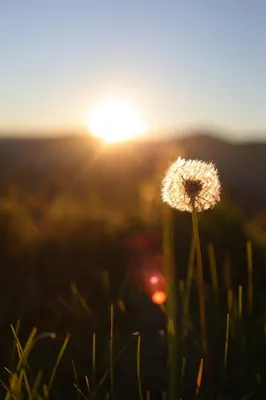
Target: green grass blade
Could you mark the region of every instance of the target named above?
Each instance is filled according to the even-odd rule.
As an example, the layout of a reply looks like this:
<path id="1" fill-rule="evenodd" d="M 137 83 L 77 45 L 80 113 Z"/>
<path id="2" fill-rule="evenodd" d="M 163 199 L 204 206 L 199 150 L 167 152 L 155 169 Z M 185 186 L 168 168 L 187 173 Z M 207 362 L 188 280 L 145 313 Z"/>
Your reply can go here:
<path id="1" fill-rule="evenodd" d="M 35 396 L 36 396 L 41 383 L 42 375 L 42 371 L 39 371 L 35 380 L 32 388 L 31 395 L 29 398 L 29 400 L 33 400 Z"/>
<path id="2" fill-rule="evenodd" d="M 14 341 L 12 349 L 11 360 L 11 364 L 14 369 L 15 366 L 15 357 L 16 349 L 18 348 L 17 345 L 17 344 L 21 345 L 20 344 L 18 338 L 19 331 L 20 327 L 20 321 L 18 318 L 16 325 L 15 330 L 12 324 L 10 325 L 11 327 L 12 332 L 14 337 Z M 21 354 L 22 352 L 22 347 L 20 346 L 21 348 Z"/>
<path id="3" fill-rule="evenodd" d="M 65 351 L 67 346 L 70 339 L 70 334 L 67 334 L 65 339 L 63 343 L 59 353 L 55 364 L 53 369 L 49 383 L 47 389 L 48 394 L 50 393 L 53 382 L 59 365 Z"/>
<path id="4" fill-rule="evenodd" d="M 29 354 L 32 348 L 34 341 L 34 339 L 37 333 L 37 328 L 33 328 L 33 329 L 29 337 L 23 350 L 16 369 L 18 371 L 20 371 L 21 367 L 24 365 L 27 360 Z"/>

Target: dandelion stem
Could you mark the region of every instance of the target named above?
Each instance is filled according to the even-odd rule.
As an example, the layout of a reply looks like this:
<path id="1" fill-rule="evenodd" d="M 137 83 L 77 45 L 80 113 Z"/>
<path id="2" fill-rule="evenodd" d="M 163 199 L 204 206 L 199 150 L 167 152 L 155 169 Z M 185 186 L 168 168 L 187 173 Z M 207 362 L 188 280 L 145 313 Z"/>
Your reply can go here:
<path id="1" fill-rule="evenodd" d="M 206 325 L 205 302 L 205 296 L 203 276 L 203 270 L 201 250 L 199 233 L 197 215 L 195 208 L 193 206 L 192 216 L 193 230 L 195 246 L 196 253 L 197 267 L 197 280 L 198 288 L 199 306 L 200 316 L 201 338 L 201 343 L 203 355 L 206 361 L 206 371 L 210 389 L 209 394 L 209 399 L 212 399 L 212 377 L 211 364 L 210 359 L 208 354 L 207 333 Z"/>
<path id="2" fill-rule="evenodd" d="M 197 268 L 197 279 L 198 289 L 199 303 L 200 315 L 201 337 L 201 341 L 203 354 L 206 358 L 208 354 L 207 337 L 206 323 L 205 306 L 205 295 L 204 288 L 203 273 L 202 258 L 200 244 L 197 215 L 194 208 L 192 214 L 193 229 L 194 239 L 196 252 Z"/>

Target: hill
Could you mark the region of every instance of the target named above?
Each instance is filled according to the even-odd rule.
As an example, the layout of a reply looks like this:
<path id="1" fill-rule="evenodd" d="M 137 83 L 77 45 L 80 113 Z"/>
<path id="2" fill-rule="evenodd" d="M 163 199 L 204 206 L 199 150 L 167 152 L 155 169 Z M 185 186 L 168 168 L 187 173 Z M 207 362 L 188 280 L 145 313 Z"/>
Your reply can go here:
<path id="1" fill-rule="evenodd" d="M 238 194 L 242 199 L 247 198 L 252 199 L 261 204 L 266 200 L 266 182 L 263 177 L 266 169 L 266 142 L 246 143 L 242 144 L 226 141 L 213 136 L 198 134 L 188 134 L 176 139 L 122 143 L 105 148 L 101 148 L 99 143 L 90 137 L 80 136 L 70 136 L 48 139 L 0 139 L 0 162 L 3 168 L 10 166 L 19 168 L 28 167 L 32 169 L 65 169 L 69 171 L 81 168 L 93 160 L 100 165 L 108 176 L 112 171 L 121 174 L 121 170 L 126 171 L 136 169 L 136 174 L 148 175 L 153 169 L 157 159 L 171 146 L 179 147 L 186 158 L 197 158 L 208 161 L 212 160 L 218 167 L 223 185 L 233 192 Z"/>

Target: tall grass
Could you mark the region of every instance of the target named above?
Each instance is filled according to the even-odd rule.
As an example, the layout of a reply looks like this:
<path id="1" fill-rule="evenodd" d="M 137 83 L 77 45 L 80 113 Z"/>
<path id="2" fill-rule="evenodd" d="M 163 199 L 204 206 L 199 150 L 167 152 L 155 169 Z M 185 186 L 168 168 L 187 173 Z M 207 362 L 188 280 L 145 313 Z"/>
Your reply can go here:
<path id="1" fill-rule="evenodd" d="M 266 323 L 256 319 L 253 313 L 254 305 L 253 260 L 251 242 L 246 243 L 247 283 L 238 283 L 234 290 L 231 274 L 231 264 L 228 257 L 224 267 L 224 279 L 218 279 L 214 245 L 209 243 L 207 249 L 209 266 L 211 273 L 211 288 L 208 299 L 203 298 L 201 305 L 205 315 L 210 311 L 214 314 L 213 318 L 218 324 L 210 327 L 211 335 L 206 337 L 201 325 L 199 332 L 194 326 L 192 333 L 193 341 L 187 335 L 181 340 L 181 327 L 176 316 L 185 313 L 194 324 L 195 315 L 193 302 L 189 300 L 195 291 L 193 279 L 195 260 L 203 268 L 201 256 L 199 252 L 199 237 L 194 234 L 188 263 L 186 284 L 182 286 L 183 295 L 179 297 L 179 314 L 177 314 L 177 297 L 178 285 L 169 283 L 177 282 L 175 274 L 172 240 L 171 211 L 165 215 L 164 248 L 166 259 L 166 275 L 168 282 L 168 301 L 163 309 L 166 314 L 168 329 L 168 373 L 169 385 L 167 391 L 162 387 L 162 398 L 169 400 L 192 398 L 192 391 L 196 397 L 208 398 L 210 390 L 216 398 L 235 385 L 242 394 L 233 398 L 241 399 L 248 395 L 244 386 L 249 382 L 258 398 L 264 398 L 265 393 L 264 386 L 266 382 L 264 372 L 265 364 L 259 362 L 258 355 L 266 353 L 265 329 Z M 56 357 L 48 382 L 43 381 L 43 373 L 41 364 L 38 371 L 32 371 L 30 356 L 39 342 L 45 339 L 55 339 L 55 334 L 49 333 L 38 334 L 38 330 L 34 327 L 23 346 L 19 338 L 20 322 L 10 328 L 14 339 L 12 353 L 12 370 L 6 369 L 9 377 L 7 383 L 2 383 L 6 390 L 5 400 L 46 400 L 51 399 L 52 391 L 58 369 L 63 361 L 63 357 L 70 340 L 70 335 L 66 336 Z M 109 361 L 106 371 L 97 383 L 98 367 L 96 348 L 96 334 L 92 334 L 92 349 L 91 372 L 80 378 L 78 363 L 72 361 L 73 379 L 77 399 L 101 399 L 102 393 L 106 391 L 106 396 L 116 398 L 116 376 L 115 372 L 116 364 L 126 349 L 136 346 L 131 362 L 136 364 L 136 387 L 139 399 L 149 398 L 152 400 L 153 395 L 149 388 L 143 386 L 141 363 L 143 348 L 142 335 L 138 334 L 136 343 L 133 336 L 118 352 L 114 351 L 114 327 L 115 321 L 114 304 L 111 304 L 109 310 Z M 207 366 L 206 349 L 202 352 L 203 345 L 211 337 L 211 341 L 207 343 L 208 357 L 216 357 L 211 366 L 213 374 L 220 378 L 215 386 L 211 385 L 205 372 Z M 193 348 L 192 352 L 185 353 L 183 345 L 188 349 Z M 253 326 L 248 325 L 251 318 Z M 198 277 L 203 278 L 200 270 Z M 197 233 L 198 226 L 193 226 Z M 244 384 L 239 384 L 239 378 Z M 194 343 L 199 344 L 200 350 Z M 129 399 L 131 390 L 129 386 Z"/>
<path id="2" fill-rule="evenodd" d="M 14 337 L 14 344 L 17 350 L 17 356 L 18 360 L 14 372 L 9 371 L 6 367 L 6 369 L 10 376 L 9 381 L 9 386 L 5 386 L 7 391 L 5 398 L 5 400 L 14 399 L 19 400 L 23 398 L 26 392 L 28 399 L 48 399 L 56 372 L 70 337 L 68 334 L 62 346 L 53 369 L 50 380 L 48 385 L 43 385 L 43 394 L 39 394 L 39 388 L 41 384 L 42 375 L 42 371 L 38 372 L 36 377 L 33 381 L 32 387 L 29 382 L 33 379 L 28 378 L 31 373 L 28 361 L 30 354 L 38 342 L 46 338 L 55 339 L 56 335 L 53 333 L 44 333 L 37 335 L 37 329 L 33 328 L 28 338 L 24 347 L 24 349 L 17 335 L 18 328 L 16 331 L 11 324 L 11 330 Z"/>

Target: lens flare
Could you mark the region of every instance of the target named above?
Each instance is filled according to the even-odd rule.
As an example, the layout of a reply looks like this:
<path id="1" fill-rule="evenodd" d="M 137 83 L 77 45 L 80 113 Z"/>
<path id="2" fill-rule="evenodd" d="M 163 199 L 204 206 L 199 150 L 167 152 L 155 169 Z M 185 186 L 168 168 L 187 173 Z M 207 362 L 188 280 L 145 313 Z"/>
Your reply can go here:
<path id="1" fill-rule="evenodd" d="M 165 292 L 161 291 L 156 291 L 152 296 L 152 301 L 156 304 L 161 305 L 166 301 L 167 297 Z"/>
<path id="2" fill-rule="evenodd" d="M 151 276 L 149 280 L 151 284 L 152 284 L 156 285 L 159 281 L 159 278 L 156 276 Z"/>

